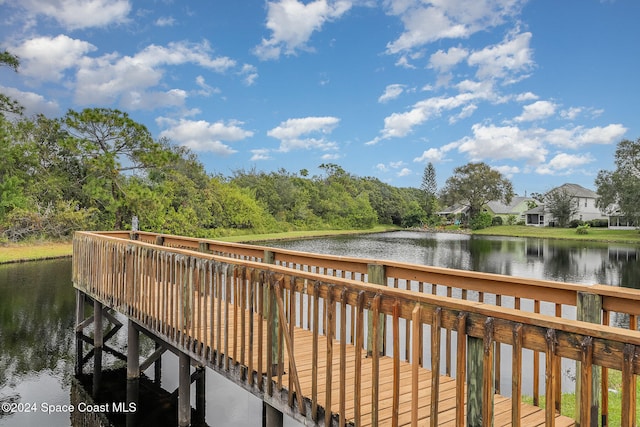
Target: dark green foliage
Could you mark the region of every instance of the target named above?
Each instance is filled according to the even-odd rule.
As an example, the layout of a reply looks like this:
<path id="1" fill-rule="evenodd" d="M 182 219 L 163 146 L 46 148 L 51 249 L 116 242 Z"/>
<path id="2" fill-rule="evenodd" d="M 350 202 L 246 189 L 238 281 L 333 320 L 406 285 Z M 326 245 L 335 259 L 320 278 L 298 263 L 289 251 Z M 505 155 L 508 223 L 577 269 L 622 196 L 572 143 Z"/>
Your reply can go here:
<path id="1" fill-rule="evenodd" d="M 393 187 L 375 178 L 353 176 L 337 164 L 321 164 L 322 176 L 310 176 L 306 169 L 297 174 L 281 169 L 275 172 L 237 171 L 230 178 L 209 175 L 193 153 L 166 140 L 154 140 L 147 129 L 134 121 L 125 113 L 117 110 L 94 108 L 79 112 L 69 111 L 62 119 L 54 120 L 41 116 L 12 122 L 0 115 L 0 212 L 0 240 L 20 240 L 32 238 L 67 238 L 77 229 L 127 229 L 136 215 L 141 230 L 202 237 L 213 237 L 235 233 L 253 233 L 283 231 L 298 229 L 367 229 L 379 224 L 394 224 L 409 227 L 420 226 L 428 220 L 424 207 L 424 192 L 418 189 Z"/>
<path id="2" fill-rule="evenodd" d="M 556 220 L 559 227 L 567 227 L 570 223 L 571 219 L 579 210 L 577 198 L 562 187 L 560 187 L 545 194 L 545 198 L 546 208 Z"/>
<path id="3" fill-rule="evenodd" d="M 490 213 L 486 212 L 480 212 L 471 218 L 469 225 L 472 230 L 477 230 L 486 228 L 491 226 L 493 219 Z"/>
<path id="4" fill-rule="evenodd" d="M 623 140 L 618 144 L 615 155 L 616 171 L 601 170 L 598 174 L 595 182 L 599 198 L 597 202 L 599 208 L 604 212 L 610 212 L 617 211 L 625 217 L 637 224 L 640 222 L 640 138 L 635 141 Z"/>
<path id="5" fill-rule="evenodd" d="M 474 218 L 480 213 L 484 205 L 490 201 L 503 201 L 505 204 L 510 202 L 514 194 L 511 182 L 507 179 L 499 172 L 493 169 L 489 165 L 482 163 L 469 163 L 463 166 L 454 169 L 454 175 L 448 178 L 442 191 L 442 197 L 447 205 L 463 204 L 469 207 L 469 217 Z"/>
<path id="6" fill-rule="evenodd" d="M 589 224 L 584 224 L 586 225 L 580 225 L 576 227 L 576 233 L 582 235 L 587 235 L 590 227 Z"/>

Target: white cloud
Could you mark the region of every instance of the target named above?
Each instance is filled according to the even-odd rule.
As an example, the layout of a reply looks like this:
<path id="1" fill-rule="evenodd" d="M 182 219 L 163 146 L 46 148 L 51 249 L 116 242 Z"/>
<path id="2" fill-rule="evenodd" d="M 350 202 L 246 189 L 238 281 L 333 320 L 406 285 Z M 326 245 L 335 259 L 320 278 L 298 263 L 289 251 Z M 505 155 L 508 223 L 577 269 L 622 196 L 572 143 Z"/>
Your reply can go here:
<path id="1" fill-rule="evenodd" d="M 549 143 L 560 147 L 576 149 L 582 146 L 590 144 L 601 144 L 606 145 L 615 143 L 626 133 L 627 128 L 620 124 L 612 124 L 602 127 L 585 128 L 582 126 L 578 126 L 571 128 L 560 128 L 549 131 L 544 135 L 544 139 Z"/>
<path id="2" fill-rule="evenodd" d="M 477 109 L 477 105 L 473 104 L 469 104 L 469 105 L 464 106 L 461 110 L 459 114 L 455 115 L 449 117 L 449 124 L 453 124 L 459 120 L 470 117 Z"/>
<path id="3" fill-rule="evenodd" d="M 555 156 L 546 164 L 539 166 L 536 170 L 537 173 L 545 175 L 558 175 L 556 174 L 564 175 L 574 173 L 574 168 L 593 162 L 594 158 L 589 154 L 581 154 L 575 155 L 564 153 L 560 153 Z"/>
<path id="4" fill-rule="evenodd" d="M 207 96 L 207 97 L 214 93 L 220 93 L 220 89 L 211 86 L 207 84 L 204 77 L 200 75 L 198 76 L 197 76 L 195 80 L 196 84 L 200 89 L 197 93 L 202 96 Z"/>
<path id="5" fill-rule="evenodd" d="M 571 107 L 569 108 L 561 111 L 560 114 L 562 118 L 569 120 L 573 120 L 579 116 L 583 111 L 584 109 L 581 107 Z"/>
<path id="6" fill-rule="evenodd" d="M 240 74 L 244 79 L 244 83 L 248 86 L 252 86 L 255 82 L 258 77 L 258 73 L 256 67 L 250 64 L 244 64 L 241 69 Z"/>
<path id="7" fill-rule="evenodd" d="M 404 26 L 404 32 L 394 41 L 387 45 L 387 52 L 392 54 L 416 48 L 425 44 L 446 38 L 467 38 L 476 32 L 502 24 L 507 17 L 516 15 L 526 0 L 434 0 L 430 1 L 420 0 L 386 0 L 385 5 L 389 14 L 399 16 Z"/>
<path id="8" fill-rule="evenodd" d="M 412 160 L 415 162 L 425 163 L 432 162 L 439 162 L 444 159 L 445 153 L 443 150 L 436 148 L 430 148 L 424 151 L 421 156 L 417 157 Z"/>
<path id="9" fill-rule="evenodd" d="M 20 5 L 30 13 L 34 15 L 43 15 L 55 19 L 61 25 L 70 30 L 82 29 L 93 27 L 104 27 L 113 24 L 118 24 L 127 22 L 132 6 L 128 0 L 49 0 L 45 1 L 39 0 L 22 0 Z"/>
<path id="10" fill-rule="evenodd" d="M 252 149 L 251 152 L 253 154 L 251 158 L 250 157 L 250 161 L 256 161 L 269 160 L 273 158 L 269 155 L 270 151 L 269 149 Z"/>
<path id="11" fill-rule="evenodd" d="M 393 113 L 384 119 L 384 128 L 380 131 L 380 135 L 372 140 L 367 142 L 366 145 L 374 145 L 382 140 L 391 138 L 404 137 L 411 133 L 413 128 L 422 124 L 431 118 L 440 116 L 444 112 L 454 110 L 462 107 L 463 111 L 456 116 L 460 118 L 468 116 L 475 110 L 475 107 L 464 108 L 477 100 L 495 97 L 490 90 L 482 90 L 476 93 L 470 92 L 461 93 L 457 95 L 449 97 L 434 97 L 425 99 L 414 104 L 411 110 L 401 113 Z"/>
<path id="12" fill-rule="evenodd" d="M 126 110 L 152 110 L 161 105 L 165 107 L 180 107 L 184 105 L 188 96 L 186 91 L 178 89 L 173 89 L 166 91 L 151 91 L 141 92 L 134 90 L 125 92 L 120 99 L 120 103 Z"/>
<path id="13" fill-rule="evenodd" d="M 175 105 L 175 94 L 170 91 L 163 91 L 171 96 L 158 97 L 157 92 L 148 90 L 160 85 L 164 74 L 164 67 L 180 65 L 190 63 L 221 73 L 236 65 L 235 61 L 227 57 L 211 57 L 210 52 L 210 47 L 208 43 L 193 44 L 184 42 L 174 42 L 164 46 L 150 45 L 133 56 L 120 56 L 116 54 L 110 54 L 95 58 L 85 58 L 80 61 L 75 96 L 75 100 L 80 104 L 111 104 L 123 97 L 129 92 L 136 92 L 140 98 L 148 97 L 152 99 L 137 103 L 138 105 L 150 107 L 161 107 L 167 105 Z M 153 104 L 165 100 L 169 104 Z"/>
<path id="14" fill-rule="evenodd" d="M 25 109 L 25 116 L 31 116 L 35 114 L 43 114 L 50 117 L 58 115 L 60 111 L 60 105 L 55 101 L 46 100 L 42 95 L 32 92 L 27 92 L 19 90 L 15 88 L 0 86 L 0 92 L 18 101 Z"/>
<path id="15" fill-rule="evenodd" d="M 446 52 L 439 50 L 430 56 L 429 64 L 428 67 L 436 70 L 440 73 L 448 72 L 449 70 L 462 61 L 467 58 L 469 53 L 466 49 L 458 47 L 452 47 Z"/>
<path id="16" fill-rule="evenodd" d="M 399 84 L 390 84 L 385 88 L 385 92 L 378 99 L 378 103 L 385 103 L 398 97 L 403 93 L 405 85 Z"/>
<path id="17" fill-rule="evenodd" d="M 402 177 L 406 176 L 411 175 L 412 171 L 410 169 L 406 168 L 402 168 L 397 174 L 398 177 Z"/>
<path id="18" fill-rule="evenodd" d="M 59 35 L 54 37 L 41 36 L 26 40 L 20 44 L 11 48 L 11 51 L 17 55 L 21 60 L 20 69 L 20 74 L 30 77 L 39 81 L 51 81 L 58 82 L 64 79 L 66 70 L 76 68 L 82 62 L 85 55 L 98 49 L 90 43 L 80 40 L 71 38 L 65 35 Z"/>
<path id="19" fill-rule="evenodd" d="M 351 8 L 353 2 L 345 0 L 316 0 L 306 3 L 296 0 L 280 0 L 267 2 L 267 19 L 266 26 L 272 33 L 270 39 L 263 39 L 260 45 L 255 47 L 254 53 L 263 60 L 276 59 L 282 54 L 291 55 L 302 49 L 307 49 L 306 45 L 314 32 L 320 30 L 325 23 L 339 18 Z"/>
<path id="20" fill-rule="evenodd" d="M 515 96 L 516 101 L 521 102 L 536 100 L 540 97 L 531 92 L 526 92 L 516 95 L 516 98 Z"/>
<path id="21" fill-rule="evenodd" d="M 626 132 L 627 128 L 620 124 L 611 124 L 604 127 L 595 127 L 585 130 L 578 135 L 577 139 L 580 144 L 612 144 L 621 138 Z"/>
<path id="22" fill-rule="evenodd" d="M 547 153 L 541 140 L 536 135 L 513 126 L 501 126 L 476 124 L 472 126 L 473 133 L 473 137 L 466 137 L 459 141 L 459 145 L 458 150 L 469 155 L 472 161 L 477 161 L 486 159 L 497 160 L 505 159 L 518 160 L 523 160 L 528 163 L 537 164 L 543 162 Z"/>
<path id="23" fill-rule="evenodd" d="M 178 121 L 166 118 L 161 118 L 156 121 L 160 125 L 169 127 L 160 133 L 160 137 L 165 137 L 195 151 L 208 151 L 225 156 L 238 152 L 224 142 L 236 142 L 253 136 L 253 132 L 245 130 L 241 128 L 242 122 L 236 121 L 230 121 L 227 123 L 220 121 L 212 123 L 203 120 L 195 121 L 183 119 Z"/>
<path id="24" fill-rule="evenodd" d="M 173 17 L 161 17 L 156 20 L 155 25 L 161 27 L 170 27 L 174 25 L 175 25 L 176 21 Z"/>
<path id="25" fill-rule="evenodd" d="M 514 119 L 517 122 L 532 121 L 544 119 L 551 116 L 555 113 L 557 105 L 555 103 L 548 101 L 537 101 L 533 103 L 525 106 L 524 105 L 522 114 Z"/>
<path id="26" fill-rule="evenodd" d="M 324 137 L 318 138 L 309 137 L 308 134 L 314 134 L 319 133 L 322 135 L 330 134 L 339 123 L 340 119 L 335 117 L 326 116 L 324 117 L 310 117 L 290 119 L 283 122 L 278 126 L 268 131 L 267 135 L 280 140 L 280 146 L 279 151 L 286 152 L 296 149 L 307 149 L 314 148 L 324 150 L 333 150 L 338 148 L 336 142 L 327 141 Z"/>
<path id="27" fill-rule="evenodd" d="M 389 168 L 383 163 L 379 163 L 375 166 L 377 170 L 384 172 L 388 172 L 389 170 Z"/>
<path id="28" fill-rule="evenodd" d="M 505 79 L 506 83 L 511 83 L 520 80 L 524 77 L 523 73 L 529 72 L 534 64 L 532 57 L 532 51 L 530 47 L 530 42 L 532 35 L 529 31 L 524 33 L 508 35 L 502 43 L 486 47 L 481 50 L 472 52 L 469 56 L 468 63 L 471 66 L 478 66 L 476 77 L 481 80 L 490 79 Z"/>
<path id="29" fill-rule="evenodd" d="M 519 167 L 515 166 L 501 165 L 503 166 L 492 166 L 492 169 L 496 170 L 509 179 L 511 179 L 513 176 L 521 171 Z"/>

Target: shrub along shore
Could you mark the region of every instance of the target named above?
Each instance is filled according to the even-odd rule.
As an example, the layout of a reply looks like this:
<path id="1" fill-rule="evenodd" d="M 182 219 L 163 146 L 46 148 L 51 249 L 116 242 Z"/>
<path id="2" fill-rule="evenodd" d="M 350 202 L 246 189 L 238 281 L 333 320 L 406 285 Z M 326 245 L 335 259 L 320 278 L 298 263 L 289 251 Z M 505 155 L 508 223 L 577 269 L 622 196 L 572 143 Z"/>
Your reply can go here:
<path id="1" fill-rule="evenodd" d="M 577 234 L 575 228 L 549 228 L 521 226 L 496 226 L 471 232 L 471 234 L 491 236 L 514 237 L 523 237 L 588 241 L 608 243 L 640 244 L 640 232 L 636 230 L 612 230 L 605 228 L 590 228 L 586 234 Z M 71 242 L 60 241 L 62 242 L 34 241 L 15 244 L 8 244 L 0 247 L 0 263 L 6 263 L 66 257 L 70 257 L 72 253 Z M 218 240 L 232 242 L 256 242 L 289 239 L 297 239 L 350 234 L 361 234 L 402 230 L 398 227 L 378 226 L 370 229 L 360 230 L 333 230 L 295 231 L 279 233 L 237 235 L 218 238 Z M 428 232 L 463 232 L 463 230 L 455 229 L 447 229 L 443 230 L 429 229 Z"/>

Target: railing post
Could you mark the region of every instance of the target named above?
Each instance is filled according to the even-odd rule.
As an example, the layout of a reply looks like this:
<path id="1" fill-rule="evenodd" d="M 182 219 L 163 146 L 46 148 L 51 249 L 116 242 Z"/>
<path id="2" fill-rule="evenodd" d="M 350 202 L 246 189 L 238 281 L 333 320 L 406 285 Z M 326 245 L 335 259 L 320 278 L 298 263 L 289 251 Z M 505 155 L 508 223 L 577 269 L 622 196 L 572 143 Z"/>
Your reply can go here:
<path id="1" fill-rule="evenodd" d="M 387 286 L 387 278 L 385 265 L 377 264 L 368 264 L 368 271 L 367 275 L 368 279 L 368 283 Z M 379 337 L 377 349 L 378 348 L 381 355 L 385 355 L 385 344 L 386 328 L 385 330 L 386 322 L 384 313 L 380 313 L 377 320 L 378 324 Z M 373 342 L 374 319 L 372 310 L 368 310 L 367 341 L 367 354 L 371 355 L 374 347 Z"/>
<path id="2" fill-rule="evenodd" d="M 602 320 L 602 300 L 600 295 L 579 291 L 577 294 L 576 308 L 577 312 L 577 320 L 597 324 L 601 324 Z M 600 366 L 593 366 L 591 373 L 591 387 L 590 426 L 598 426 L 600 370 Z M 587 426 L 581 418 L 581 413 L 580 408 L 582 407 L 581 396 L 581 381 L 578 380 L 576 386 L 576 426 Z M 576 373 L 579 377 L 581 370 L 581 361 L 576 361 Z"/>
<path id="3" fill-rule="evenodd" d="M 161 246 L 165 245 L 164 244 L 164 236 L 160 235 L 157 235 L 155 239 L 155 244 Z"/>
<path id="4" fill-rule="evenodd" d="M 271 359 L 274 369 L 279 362 L 279 324 L 277 300 L 272 287 L 270 286 L 265 286 L 264 289 L 265 294 L 263 299 L 265 306 L 263 309 L 263 313 L 270 316 L 272 321 L 271 322 L 272 327 L 271 334 Z M 266 249 L 264 252 L 263 263 L 270 264 L 275 264 L 275 253 Z M 277 370 L 272 371 L 277 373 Z"/>
<path id="5" fill-rule="evenodd" d="M 191 415 L 190 392 L 191 385 L 190 364 L 190 357 L 187 353 L 179 352 L 179 376 L 178 399 L 178 425 L 181 427 L 185 427 L 191 425 Z"/>
<path id="6" fill-rule="evenodd" d="M 493 319 L 488 318 L 484 326 L 485 328 L 484 338 L 468 336 L 467 339 L 467 426 L 473 427 L 487 425 L 483 421 L 486 413 L 490 419 L 489 425 L 493 425 L 493 416 L 494 394 L 493 390 L 495 369 L 493 362 L 495 343 L 493 339 Z"/>

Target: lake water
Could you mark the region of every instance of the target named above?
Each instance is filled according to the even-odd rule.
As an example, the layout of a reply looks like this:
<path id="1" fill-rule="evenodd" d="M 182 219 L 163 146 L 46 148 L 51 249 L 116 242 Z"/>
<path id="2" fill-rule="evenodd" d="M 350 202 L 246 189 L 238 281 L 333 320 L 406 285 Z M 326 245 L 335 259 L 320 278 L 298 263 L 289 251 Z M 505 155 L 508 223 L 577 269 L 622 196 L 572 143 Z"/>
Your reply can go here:
<path id="1" fill-rule="evenodd" d="M 640 288 L 640 266 L 638 262 L 638 247 L 630 245 L 558 240 L 481 236 L 473 236 L 465 234 L 400 231 L 366 235 L 334 237 L 272 242 L 266 243 L 267 246 L 319 253 L 399 261 L 441 267 L 584 284 L 603 284 L 636 288 Z"/>
<path id="2" fill-rule="evenodd" d="M 63 411 L 46 414 L 41 409 L 42 404 L 67 405 L 72 401 L 75 345 L 75 296 L 71 281 L 71 260 L 65 259 L 17 264 L 0 265 L 0 403 L 15 402 L 35 404 L 35 412 L 7 414 L 0 409 L 0 426 L 72 426 L 70 413 Z M 268 245 L 312 252 L 395 260 L 422 264 L 589 284 L 598 283 L 639 288 L 640 270 L 637 260 L 637 248 L 630 246 L 524 239 L 475 237 L 453 234 L 434 234 L 404 231 L 360 236 L 347 236 L 272 243 Z M 207 370 L 207 424 L 216 426 L 261 425 L 261 402 L 213 372 Z M 171 392 L 177 387 L 177 358 L 171 354 L 164 354 L 162 387 Z M 115 341 L 127 342 L 121 331 Z M 153 378 L 152 366 L 146 374 Z"/>

